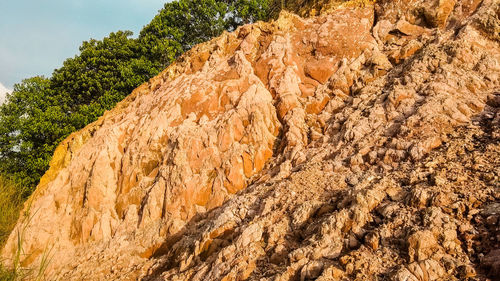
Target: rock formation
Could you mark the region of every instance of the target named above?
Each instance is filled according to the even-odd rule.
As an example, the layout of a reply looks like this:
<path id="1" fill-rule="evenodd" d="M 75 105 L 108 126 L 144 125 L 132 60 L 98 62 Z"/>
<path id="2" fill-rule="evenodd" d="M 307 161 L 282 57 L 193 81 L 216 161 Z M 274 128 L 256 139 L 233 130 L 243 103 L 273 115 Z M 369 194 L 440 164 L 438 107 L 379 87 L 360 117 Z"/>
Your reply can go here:
<path id="1" fill-rule="evenodd" d="M 8 260 L 17 250 L 17 235 L 23 237 L 23 266 L 35 266 L 50 256 L 46 275 L 49 280 L 461 280 L 483 280 L 500 275 L 500 2 L 493 0 L 381 0 L 373 4 L 356 1 L 333 5 L 331 1 L 315 5 L 317 11 L 305 18 L 284 11 L 275 22 L 250 24 L 197 46 L 94 123 L 67 138 L 56 151 L 48 171 L 33 194 L 1 255 Z"/>

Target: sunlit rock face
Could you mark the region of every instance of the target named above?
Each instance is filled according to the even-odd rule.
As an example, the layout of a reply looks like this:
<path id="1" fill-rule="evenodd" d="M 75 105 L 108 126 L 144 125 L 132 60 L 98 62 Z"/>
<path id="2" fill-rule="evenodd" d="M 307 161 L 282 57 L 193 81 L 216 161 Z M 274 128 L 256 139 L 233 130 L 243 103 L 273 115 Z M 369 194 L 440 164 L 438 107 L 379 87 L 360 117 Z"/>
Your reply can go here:
<path id="1" fill-rule="evenodd" d="M 306 18 L 283 12 L 277 21 L 248 25 L 197 46 L 155 78 L 140 87 L 99 120 L 67 138 L 56 151 L 53 160 L 1 255 L 8 259 L 16 252 L 18 232 L 23 238 L 23 265 L 36 267 L 49 255 L 51 260 L 45 273 L 49 279 L 72 280 L 297 280 L 375 280 L 388 277 L 397 280 L 447 280 L 495 272 L 497 263 L 485 263 L 486 270 L 481 274 L 479 254 L 500 247 L 488 223 L 475 219 L 474 215 L 496 220 L 496 213 L 482 213 L 480 209 L 499 201 L 499 141 L 500 9 L 498 1 L 407 1 L 380 1 L 374 5 L 338 4 L 317 16 Z M 466 242 L 472 239 L 489 241 L 487 245 Z M 475 231 L 482 234 L 465 240 Z"/>

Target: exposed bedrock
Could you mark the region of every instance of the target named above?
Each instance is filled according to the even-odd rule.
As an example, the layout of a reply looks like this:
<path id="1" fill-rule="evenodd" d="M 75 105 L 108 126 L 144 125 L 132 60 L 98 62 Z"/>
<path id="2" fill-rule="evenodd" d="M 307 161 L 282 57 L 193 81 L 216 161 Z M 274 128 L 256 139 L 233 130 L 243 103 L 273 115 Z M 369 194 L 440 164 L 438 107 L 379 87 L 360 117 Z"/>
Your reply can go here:
<path id="1" fill-rule="evenodd" d="M 379 1 L 373 5 L 351 1 L 338 6 L 332 4 L 319 15 L 306 18 L 283 12 L 277 21 L 246 25 L 192 49 L 158 76 L 143 85 L 96 122 L 67 138 L 56 151 L 50 167 L 28 204 L 1 255 L 8 260 L 16 251 L 18 232 L 23 235 L 24 266 L 36 266 L 48 253 L 52 258 L 47 271 L 48 279 L 73 280 L 332 280 L 484 280 L 499 273 L 500 175 L 500 2 L 492 0 Z"/>

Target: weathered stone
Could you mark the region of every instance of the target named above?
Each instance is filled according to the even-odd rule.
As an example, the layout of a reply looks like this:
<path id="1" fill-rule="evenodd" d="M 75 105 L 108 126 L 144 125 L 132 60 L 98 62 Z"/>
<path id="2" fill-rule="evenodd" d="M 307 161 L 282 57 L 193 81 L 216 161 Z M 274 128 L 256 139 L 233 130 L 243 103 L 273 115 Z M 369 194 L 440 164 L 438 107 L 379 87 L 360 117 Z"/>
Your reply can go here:
<path id="1" fill-rule="evenodd" d="M 488 95 L 487 104 L 492 107 L 496 107 L 496 108 L 500 107 L 500 93 L 496 93 Z"/>
<path id="2" fill-rule="evenodd" d="M 445 27 L 447 22 L 448 18 L 452 12 L 456 3 L 456 0 L 435 0 L 429 1 L 423 6 L 424 10 L 424 14 L 426 19 L 431 25 L 433 27 L 441 27 L 441 28 Z"/>
<path id="3" fill-rule="evenodd" d="M 410 261 L 421 261 L 431 257 L 434 253 L 438 246 L 437 241 L 432 232 L 428 231 L 418 231 L 410 236 L 408 239 L 408 252 L 410 257 Z"/>
<path id="4" fill-rule="evenodd" d="M 365 241 L 373 250 L 377 250 L 379 246 L 379 241 L 380 239 L 378 234 L 373 232 L 368 234 L 365 237 Z"/>
<path id="5" fill-rule="evenodd" d="M 320 276 L 323 270 L 323 263 L 319 261 L 314 261 L 307 264 L 302 268 L 301 273 L 301 278 L 300 276 L 301 281 L 303 281 L 309 279 L 315 279 Z"/>
<path id="6" fill-rule="evenodd" d="M 52 261 L 45 272 L 49 280 L 296 280 L 377 280 L 382 276 L 396 280 L 449 280 L 472 277 L 480 264 L 497 275 L 495 250 L 500 240 L 495 230 L 498 223 L 499 112 L 495 98 L 500 85 L 500 51 L 497 30 L 499 5 L 494 1 L 386 1 L 325 1 L 314 1 L 319 15 L 305 19 L 284 11 L 275 22 L 250 24 L 194 48 L 158 76 L 142 86 L 95 123 L 72 135 L 59 146 L 46 173 L 1 254 L 7 259 L 17 252 L 17 234 L 24 234 L 22 265 L 36 267 L 44 258 L 44 249 L 50 248 Z"/>
<path id="7" fill-rule="evenodd" d="M 486 268 L 489 269 L 489 275 L 492 276 L 499 276 L 500 274 L 500 249 L 494 249 L 496 250 L 491 250 L 486 256 L 481 259 L 481 265 Z"/>

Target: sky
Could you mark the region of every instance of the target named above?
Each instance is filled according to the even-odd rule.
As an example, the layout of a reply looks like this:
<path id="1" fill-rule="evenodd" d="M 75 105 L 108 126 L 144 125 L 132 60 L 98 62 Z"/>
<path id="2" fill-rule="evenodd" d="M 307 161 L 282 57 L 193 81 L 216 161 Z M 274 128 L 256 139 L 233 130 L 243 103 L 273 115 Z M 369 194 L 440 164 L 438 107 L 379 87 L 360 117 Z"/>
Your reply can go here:
<path id="1" fill-rule="evenodd" d="M 50 76 L 54 69 L 59 68 L 65 59 L 76 55 L 82 42 L 91 39 L 101 39 L 111 32 L 119 30 L 132 30 L 135 37 L 142 27 L 148 23 L 158 12 L 168 0 L 0 0 L 0 101 L 4 95 L 5 89 L 11 90 L 14 84 L 19 82 L 23 79 L 39 75 Z"/>

